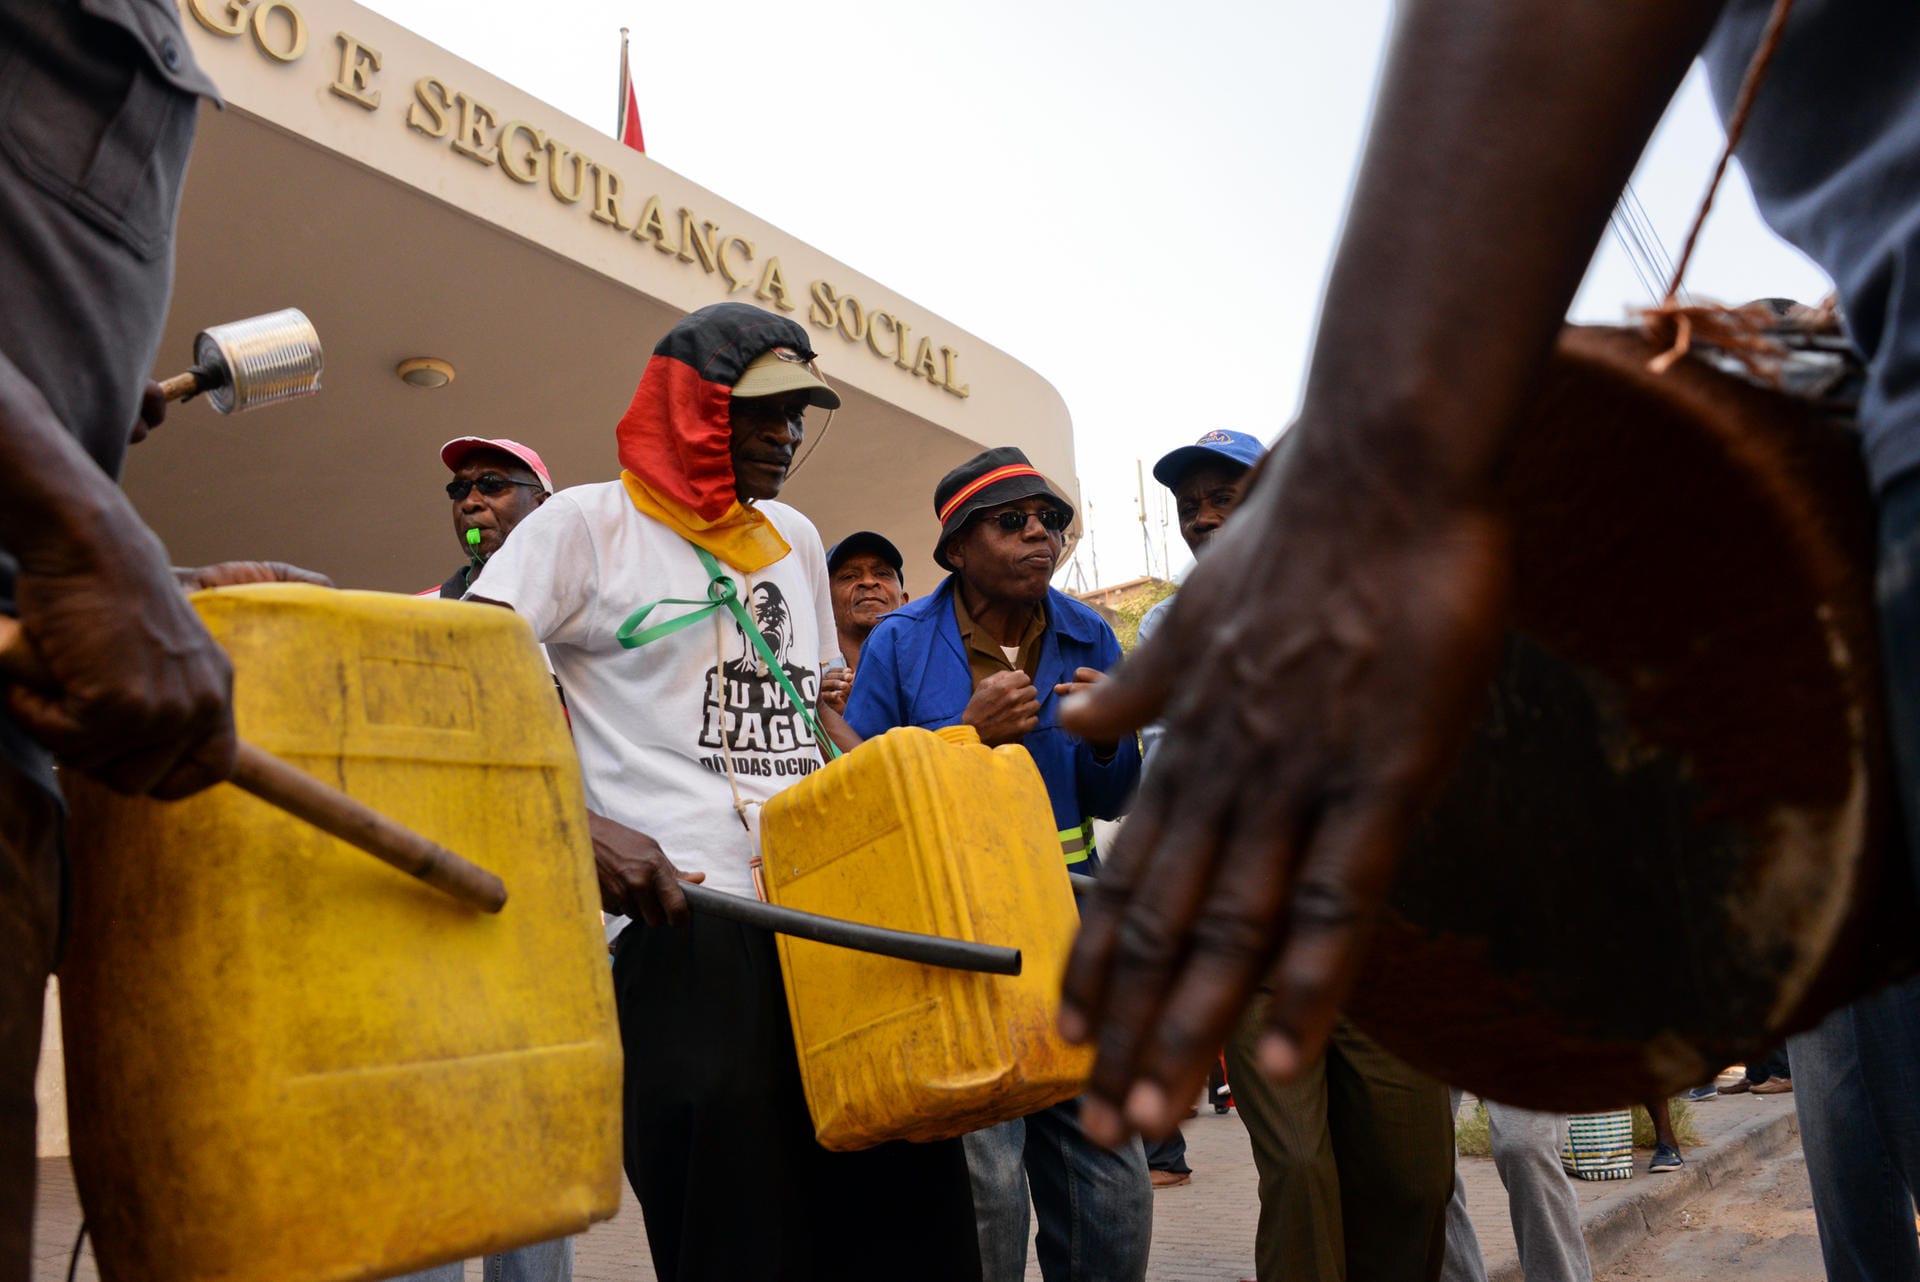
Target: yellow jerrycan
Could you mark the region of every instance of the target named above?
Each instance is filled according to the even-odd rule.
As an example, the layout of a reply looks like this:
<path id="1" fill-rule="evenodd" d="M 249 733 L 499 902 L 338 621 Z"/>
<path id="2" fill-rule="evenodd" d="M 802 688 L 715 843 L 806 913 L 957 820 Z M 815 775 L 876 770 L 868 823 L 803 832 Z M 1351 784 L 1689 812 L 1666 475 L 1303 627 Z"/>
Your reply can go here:
<path id="1" fill-rule="evenodd" d="M 619 1208 L 621 1055 L 577 761 L 549 673 L 523 620 L 496 607 L 279 584 L 197 593 L 193 604 L 233 660 L 240 735 L 502 877 L 509 900 L 497 916 L 478 912 L 228 785 L 173 804 L 118 797 L 82 778 L 67 777 L 74 895 L 71 938 L 61 975 L 73 1162 L 102 1277 L 111 1282 L 341 1282 L 371 1279 L 577 1232 Z"/>
<path id="2" fill-rule="evenodd" d="M 829 1150 L 856 1150 L 894 1139 L 926 1141 L 952 1137 L 1040 1110 L 1080 1093 L 1091 1070 L 1092 1049 L 1069 1046 L 1055 1032 L 1061 978 L 1078 919 L 1045 785 L 1022 747 L 986 748 L 971 727 L 899 728 L 877 737 L 768 800 L 762 815 L 762 874 L 770 902 L 867 924 L 1022 949 L 1020 976 L 985 975 L 892 959 L 780 935 L 778 943 L 802 1079 L 818 1141 Z"/>

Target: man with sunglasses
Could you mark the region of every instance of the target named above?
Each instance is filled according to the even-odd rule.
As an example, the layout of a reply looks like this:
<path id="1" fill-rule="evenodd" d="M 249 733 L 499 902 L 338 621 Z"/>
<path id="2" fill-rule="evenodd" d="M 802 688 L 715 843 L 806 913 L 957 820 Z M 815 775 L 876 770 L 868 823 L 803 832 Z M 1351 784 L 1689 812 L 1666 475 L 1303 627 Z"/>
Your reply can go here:
<path id="1" fill-rule="evenodd" d="M 441 449 L 441 459 L 454 476 L 447 486 L 456 538 L 467 560 L 438 587 L 419 594 L 458 599 L 468 591 L 489 558 L 498 551 L 514 528 L 550 497 L 554 488 L 547 468 L 536 451 L 514 440 L 461 437 L 447 442 Z"/>
<path id="2" fill-rule="evenodd" d="M 453 439 L 441 446 L 440 457 L 454 477 L 444 487 L 451 502 L 455 538 L 468 559 L 439 586 L 421 591 L 418 596 L 460 600 L 485 566 L 520 522 L 533 513 L 553 492 L 552 478 L 537 451 L 508 438 L 489 439 L 468 436 Z M 572 1277 L 573 1241 L 569 1236 L 489 1254 L 482 1273 L 494 1282 L 567 1282 Z M 462 1282 L 465 1265 L 455 1262 L 407 1275 L 395 1282 Z"/>
<path id="3" fill-rule="evenodd" d="M 1092 743 L 1060 728 L 1054 715 L 1061 699 L 1102 679 L 1121 656 L 1113 630 L 1092 609 L 1049 587 L 1074 510 L 1015 447 L 986 450 L 946 475 L 935 489 L 934 507 L 942 526 L 934 560 L 952 574 L 932 594 L 893 611 L 878 623 L 864 645 L 844 717 L 857 734 L 868 738 L 895 727 L 972 725 L 987 745 L 1023 744 L 1047 785 L 1064 859 L 1075 872 L 1093 873 L 1098 867 L 1091 820 L 1117 817 L 1124 809 L 1141 770 L 1139 744 L 1131 733 L 1109 743 Z M 1091 1142 L 1080 1129 L 1078 1099 L 965 1137 L 985 1282 L 1016 1282 L 1025 1274 L 1029 1189 L 1039 1220 L 1038 1257 L 1047 1282 L 1127 1282 L 1145 1275 L 1152 1224 L 1152 1188 L 1138 1139 L 1112 1151 Z"/>

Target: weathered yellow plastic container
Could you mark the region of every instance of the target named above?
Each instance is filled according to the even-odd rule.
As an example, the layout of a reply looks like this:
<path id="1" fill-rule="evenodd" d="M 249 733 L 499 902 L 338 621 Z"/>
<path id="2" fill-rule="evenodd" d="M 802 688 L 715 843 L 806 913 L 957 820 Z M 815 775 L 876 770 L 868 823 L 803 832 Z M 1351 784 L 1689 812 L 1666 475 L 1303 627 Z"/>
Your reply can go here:
<path id="1" fill-rule="evenodd" d="M 73 1161 L 102 1276 L 113 1282 L 349 1282 L 577 1232 L 619 1208 L 621 1055 L 577 763 L 549 675 L 526 624 L 502 608 L 274 584 L 197 594 L 194 605 L 234 660 L 237 721 L 242 736 L 502 876 L 510 898 L 499 915 L 481 914 L 227 785 L 173 805 L 121 798 L 69 777 L 75 911 L 62 988 Z"/>
<path id="2" fill-rule="evenodd" d="M 1069 1046 L 1055 1032 L 1061 979 L 1078 918 L 1045 786 L 1030 756 L 1020 747 L 986 748 L 970 727 L 894 729 L 801 780 L 766 803 L 762 819 L 763 875 L 771 902 L 868 924 L 1022 949 L 1022 975 L 994 976 L 933 967 L 780 936 L 779 947 L 803 1084 L 818 1139 L 828 1149 L 853 1151 L 893 1139 L 940 1140 L 1034 1112 L 1080 1093 L 1091 1070 L 1092 1049 Z"/>

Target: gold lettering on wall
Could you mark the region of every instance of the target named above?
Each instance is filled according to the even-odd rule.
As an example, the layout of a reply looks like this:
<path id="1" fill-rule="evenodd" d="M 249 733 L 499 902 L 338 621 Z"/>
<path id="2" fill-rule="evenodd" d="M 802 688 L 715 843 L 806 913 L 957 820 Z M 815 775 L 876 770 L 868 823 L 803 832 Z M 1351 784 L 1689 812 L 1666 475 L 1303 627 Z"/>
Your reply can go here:
<path id="1" fill-rule="evenodd" d="M 565 206 L 583 202 L 591 178 L 593 197 L 588 217 L 725 281 L 727 295 L 753 286 L 752 298 L 781 312 L 796 312 L 797 301 L 778 254 L 759 261 L 755 240 L 728 232 L 685 205 L 677 207 L 677 238 L 658 193 L 647 196 L 637 220 L 630 222 L 625 214 L 633 199 L 621 174 L 554 138 L 529 119 L 502 120 L 493 107 L 431 75 L 415 80 L 402 117 L 407 128 L 433 140 L 446 140 L 451 149 L 484 166 L 496 166 L 517 186 L 546 187 L 552 199 Z M 972 389 L 959 375 L 960 351 L 926 337 L 914 338 L 913 327 L 894 312 L 870 306 L 825 279 L 808 282 L 808 321 L 817 328 L 837 331 L 844 340 L 958 398 L 969 398 Z M 307 22 L 293 0 L 183 0 L 184 7 L 202 29 L 226 39 L 249 38 L 263 56 L 282 65 L 302 58 L 308 42 Z M 335 33 L 339 56 L 326 92 L 368 112 L 380 109 L 384 98 L 374 82 L 383 65 L 383 53 L 343 30 Z"/>
<path id="2" fill-rule="evenodd" d="M 812 305 L 809 312 L 809 319 L 811 323 L 822 328 L 832 328 L 836 326 L 838 314 L 838 300 L 833 286 L 827 282 L 816 279 L 810 286 Z"/>
<path id="3" fill-rule="evenodd" d="M 856 297 L 849 295 L 842 297 L 837 319 L 840 332 L 850 341 L 863 342 L 868 337 L 868 321 L 865 308 Z"/>
<path id="4" fill-rule="evenodd" d="M 544 176 L 548 142 L 545 133 L 525 121 L 515 120 L 501 126 L 497 142 L 498 162 L 503 172 L 518 183 L 537 184 Z M 523 146 L 517 139 L 525 139 Z"/>
<path id="5" fill-rule="evenodd" d="M 777 256 L 769 259 L 761 274 L 754 296 L 764 302 L 771 302 L 780 310 L 792 312 L 797 306 L 791 301 L 789 288 L 785 280 L 780 261 Z"/>
<path id="6" fill-rule="evenodd" d="M 244 34 L 247 29 L 248 13 L 252 0 L 227 0 L 223 3 L 209 6 L 208 0 L 188 0 L 188 8 L 197 21 L 208 30 L 223 36 L 234 37 Z"/>
<path id="7" fill-rule="evenodd" d="M 866 337 L 868 348 L 877 356 L 890 360 L 897 359 L 897 338 L 894 319 L 887 311 L 876 309 L 869 316 Z M 889 335 L 894 337 L 896 351 L 887 351 L 880 346 L 879 337 L 883 327 L 883 321 L 885 329 Z"/>
<path id="8" fill-rule="evenodd" d="M 716 255 L 718 270 L 729 285 L 728 293 L 734 293 L 746 283 L 746 278 L 734 269 L 729 260 L 728 251 L 735 246 L 740 246 L 747 261 L 751 262 L 755 252 L 753 242 L 736 235 L 730 234 L 720 241 Z"/>
<path id="9" fill-rule="evenodd" d="M 494 165 L 496 158 L 496 147 L 488 138 L 486 129 L 498 124 L 498 118 L 490 108 L 463 91 L 456 94 L 454 99 L 459 109 L 459 127 L 452 143 L 453 149 L 485 165 Z"/>
<path id="10" fill-rule="evenodd" d="M 595 220 L 624 231 L 630 226 L 620 218 L 618 203 L 621 195 L 622 182 L 616 173 L 599 164 L 589 161 L 594 176 L 595 204 L 591 217 Z"/>
<path id="11" fill-rule="evenodd" d="M 940 348 L 944 367 L 944 375 L 940 384 L 943 389 L 963 399 L 970 397 L 970 384 L 956 384 L 956 367 L 960 354 L 954 349 L 944 345 Z"/>
<path id="12" fill-rule="evenodd" d="M 700 231 L 695 229 L 695 215 L 686 206 L 679 209 L 681 232 L 681 243 L 678 255 L 681 261 L 690 262 L 698 261 L 709 275 L 715 270 L 718 253 L 715 245 L 716 225 L 709 221 L 702 221 Z"/>
<path id="13" fill-rule="evenodd" d="M 283 63 L 290 63 L 302 57 L 307 44 L 307 31 L 304 19 L 296 7 L 285 0 L 265 0 L 253 7 L 251 24 L 256 44 L 268 57 Z M 269 35 L 272 28 L 270 20 L 275 13 L 283 13 L 287 20 L 281 25 L 285 34 L 284 40 L 278 40 Z"/>
<path id="14" fill-rule="evenodd" d="M 585 158 L 556 139 L 549 138 L 547 146 L 549 155 L 548 178 L 549 189 L 553 197 L 565 203 L 577 203 L 584 195 L 587 163 Z M 570 187 L 563 183 L 562 175 L 571 167 L 572 179 Z"/>
<path id="15" fill-rule="evenodd" d="M 656 249 L 671 254 L 677 253 L 677 247 L 670 242 L 658 195 L 649 197 L 633 229 L 632 235 L 637 239 L 652 241 Z"/>
<path id="16" fill-rule="evenodd" d="M 921 338 L 912 367 L 912 373 L 917 377 L 924 377 L 931 383 L 939 386 L 940 376 L 934 354 L 934 346 L 931 339 Z"/>
<path id="17" fill-rule="evenodd" d="M 445 85 L 435 78 L 423 77 L 414 83 L 414 99 L 407 112 L 406 120 L 409 127 L 432 138 L 443 138 L 449 133 L 452 102 Z"/>
<path id="18" fill-rule="evenodd" d="M 335 34 L 341 53 L 339 74 L 328 86 L 330 92 L 368 110 L 377 109 L 381 100 L 380 90 L 370 88 L 372 74 L 380 69 L 382 58 L 380 52 L 359 42 L 356 38 L 343 31 Z"/>

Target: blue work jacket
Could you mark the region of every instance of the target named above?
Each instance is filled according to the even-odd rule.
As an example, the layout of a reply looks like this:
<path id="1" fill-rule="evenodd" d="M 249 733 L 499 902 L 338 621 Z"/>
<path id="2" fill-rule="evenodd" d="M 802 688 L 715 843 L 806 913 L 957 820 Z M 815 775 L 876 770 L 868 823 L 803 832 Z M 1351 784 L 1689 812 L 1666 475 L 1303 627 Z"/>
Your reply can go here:
<path id="1" fill-rule="evenodd" d="M 1071 680 L 1078 666 L 1110 671 L 1122 655 L 1112 628 L 1092 609 L 1057 591 L 1049 590 L 1046 602 L 1047 620 L 1034 682 L 1039 700 L 1039 725 L 1022 740 L 1045 782 L 1068 863 L 1083 873 L 1097 871 L 1091 820 L 1120 817 L 1140 776 L 1141 756 L 1135 736 L 1125 736 L 1111 760 L 1098 763 L 1089 744 L 1058 726 L 1059 698 L 1052 687 Z M 862 647 L 844 718 L 864 739 L 904 725 L 931 729 L 958 724 L 973 692 L 972 674 L 954 609 L 952 575 L 934 592 L 883 617 Z"/>

